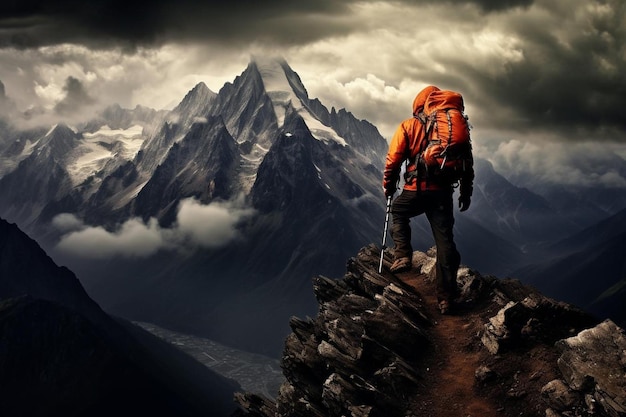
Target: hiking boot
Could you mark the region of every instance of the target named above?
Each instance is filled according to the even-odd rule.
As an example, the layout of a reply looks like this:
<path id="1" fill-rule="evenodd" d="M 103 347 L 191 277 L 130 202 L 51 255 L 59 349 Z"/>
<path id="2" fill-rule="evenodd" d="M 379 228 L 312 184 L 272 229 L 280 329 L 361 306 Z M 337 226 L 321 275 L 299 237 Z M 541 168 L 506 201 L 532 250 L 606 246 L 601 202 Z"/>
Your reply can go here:
<path id="1" fill-rule="evenodd" d="M 412 267 L 412 262 L 410 258 L 408 257 L 403 257 L 396 259 L 393 263 L 390 268 L 391 273 L 398 273 L 407 271 L 411 269 Z"/>

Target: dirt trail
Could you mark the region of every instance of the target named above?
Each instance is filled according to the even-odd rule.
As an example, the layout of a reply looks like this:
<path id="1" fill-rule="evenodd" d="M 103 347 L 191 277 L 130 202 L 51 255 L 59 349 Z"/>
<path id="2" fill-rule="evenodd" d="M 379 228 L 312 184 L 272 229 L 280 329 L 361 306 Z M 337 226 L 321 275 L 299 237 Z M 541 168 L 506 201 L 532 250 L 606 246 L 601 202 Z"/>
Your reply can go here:
<path id="1" fill-rule="evenodd" d="M 437 324 L 429 329 L 433 347 L 424 364 L 423 374 L 425 379 L 423 391 L 414 398 L 416 415 L 423 417 L 496 417 L 500 407 L 486 396 L 482 396 L 479 388 L 476 383 L 475 372 L 484 359 L 484 350 L 480 345 L 479 335 L 482 326 L 478 311 L 469 311 L 459 314 L 441 315 L 436 307 L 437 303 L 434 285 L 425 276 L 409 272 L 397 276 L 414 288 L 424 301 L 427 315 Z"/>

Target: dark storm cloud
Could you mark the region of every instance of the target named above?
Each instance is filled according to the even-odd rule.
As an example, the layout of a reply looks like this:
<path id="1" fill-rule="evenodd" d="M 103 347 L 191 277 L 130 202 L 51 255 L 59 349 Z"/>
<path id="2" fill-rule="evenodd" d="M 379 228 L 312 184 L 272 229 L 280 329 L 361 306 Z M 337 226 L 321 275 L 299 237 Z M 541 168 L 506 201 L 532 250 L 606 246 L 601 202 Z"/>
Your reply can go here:
<path id="1" fill-rule="evenodd" d="M 471 4 L 475 5 L 485 12 L 495 12 L 520 7 L 527 7 L 533 4 L 535 0 L 423 0 L 418 3 L 424 4 L 427 3 L 441 5 L 462 5 Z M 415 1 L 407 0 L 406 4 L 415 4 Z"/>
<path id="2" fill-rule="evenodd" d="M 216 1 L 192 0 L 157 0 L 150 2 L 137 2 L 122 0 L 58 0 L 53 2 L 48 0 L 9 0 L 0 4 L 0 47 L 28 48 L 67 42 L 83 44 L 93 47 L 108 47 L 122 44 L 131 48 L 140 45 L 157 45 L 166 41 L 199 41 L 213 40 L 221 42 L 241 43 L 270 41 L 279 44 L 297 44 L 311 41 L 334 34 L 344 34 L 360 28 L 359 23 L 344 18 L 352 5 L 368 3 L 372 1 L 301 0 L 297 1 L 275 0 L 220 0 Z M 419 7 L 425 5 L 452 5 L 473 4 L 485 12 L 499 11 L 532 4 L 532 0 L 449 0 L 445 1 L 423 0 L 415 1 L 395 1 L 408 7 Z"/>
<path id="3" fill-rule="evenodd" d="M 230 1 L 158 0 L 148 3 L 114 0 L 77 1 L 13 0 L 0 4 L 0 45 L 25 49 L 17 52 L 5 47 L 5 81 L 8 96 L 39 86 L 35 100 L 46 99 L 41 86 L 53 85 L 57 88 L 69 75 L 85 81 L 89 72 L 97 75 L 89 84 L 91 91 L 104 103 L 116 87 L 117 96 L 130 101 L 146 79 L 163 82 L 193 74 L 208 74 L 203 61 L 238 63 L 238 51 L 268 54 L 285 52 L 289 60 L 299 57 L 301 66 L 293 66 L 298 73 L 312 67 L 322 99 L 334 98 L 328 104 L 362 111 L 374 124 L 394 125 L 397 114 L 407 109 L 392 101 L 404 95 L 403 85 L 416 86 L 432 83 L 465 92 L 476 125 L 523 135 L 551 131 L 568 138 L 600 138 L 625 140 L 626 122 L 622 110 L 626 104 L 626 2 L 619 0 L 401 0 L 385 2 L 369 0 Z M 107 47 L 126 56 L 113 58 L 110 69 L 99 55 Z M 60 43 L 84 44 L 87 51 L 61 45 L 55 48 L 33 48 Z M 185 46 L 184 56 L 167 51 L 167 46 Z M 374 103 L 390 108 L 381 112 Z M 46 58 L 36 61 L 37 54 Z"/>
<path id="4" fill-rule="evenodd" d="M 477 5 L 481 8 L 486 11 L 499 11 L 519 7 L 527 7 L 533 4 L 534 0 L 477 0 L 470 2 Z"/>
<path id="5" fill-rule="evenodd" d="M 229 42 L 244 42 L 268 40 L 279 43 L 289 43 L 307 41 L 329 33 L 346 30 L 340 25 L 320 21 L 315 17 L 340 15 L 346 11 L 345 3 L 328 0 L 311 0 L 292 2 L 281 0 L 262 1 L 248 0 L 227 1 L 169 0 L 157 0 L 150 2 L 139 2 L 116 0 L 61 0 L 53 2 L 45 0 L 4 1 L 0 8 L 0 46 L 10 46 L 24 48 L 67 42 L 85 44 L 93 47 L 125 44 L 131 47 L 139 45 L 156 45 L 165 41 L 201 41 L 211 39 Z"/>
<path id="6" fill-rule="evenodd" d="M 509 127 L 520 131 L 547 128 L 560 131 L 573 139 L 590 138 L 625 141 L 626 121 L 624 110 L 626 106 L 626 50 L 623 43 L 626 38 L 626 27 L 623 23 L 626 16 L 626 4 L 622 1 L 600 1 L 593 4 L 600 11 L 583 14 L 581 9 L 568 15 L 561 15 L 562 10 L 551 10 L 552 16 L 550 21 L 555 25 L 548 26 L 546 20 L 538 19 L 512 22 L 510 29 L 519 40 L 519 49 L 523 56 L 519 61 L 509 62 L 497 76 L 491 76 L 486 72 L 482 73 L 468 61 L 460 62 L 452 58 L 450 62 L 458 71 L 474 83 L 474 100 L 495 110 L 494 104 L 509 110 L 509 114 L 517 115 L 516 119 L 494 117 L 490 122 L 504 128 Z"/>
<path id="7" fill-rule="evenodd" d="M 510 77 L 501 81 L 517 96 L 515 101 L 518 108 L 540 123 L 555 122 L 563 126 L 599 128 L 604 127 L 615 127 L 623 132 L 626 127 L 626 119 L 623 112 L 626 107 L 626 60 L 623 42 L 626 38 L 626 28 L 623 23 L 626 15 L 626 7 L 624 2 L 616 2 L 613 10 L 602 18 L 591 19 L 588 26 L 574 33 L 567 45 L 555 37 L 539 40 L 533 43 L 529 54 L 533 59 L 511 68 Z"/>
<path id="8" fill-rule="evenodd" d="M 54 110 L 57 114 L 64 115 L 70 115 L 79 111 L 85 107 L 95 103 L 95 100 L 88 94 L 80 80 L 70 76 L 67 78 L 66 83 L 63 89 L 66 93 L 65 97 L 55 105 Z"/>

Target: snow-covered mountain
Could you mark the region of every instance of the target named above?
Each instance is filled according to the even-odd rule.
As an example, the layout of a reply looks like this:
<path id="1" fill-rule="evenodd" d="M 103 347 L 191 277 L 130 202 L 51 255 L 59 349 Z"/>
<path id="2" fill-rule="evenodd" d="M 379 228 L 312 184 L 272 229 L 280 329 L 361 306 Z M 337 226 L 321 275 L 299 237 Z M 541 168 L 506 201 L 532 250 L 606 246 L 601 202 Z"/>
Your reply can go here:
<path id="1" fill-rule="evenodd" d="M 319 273 L 341 275 L 346 258 L 362 245 L 380 239 L 384 200 L 380 189 L 381 169 L 387 145 L 374 126 L 344 110 L 327 109 L 319 100 L 310 99 L 298 75 L 282 60 L 255 59 L 242 74 L 215 94 L 202 83 L 195 86 L 171 112 L 158 112 L 143 108 L 125 110 L 116 105 L 83 126 L 58 125 L 41 136 L 31 138 L 20 162 L 0 178 L 0 194 L 8 197 L 0 202 L 0 212 L 44 242 L 54 253 L 57 242 L 69 235 L 54 219 L 69 215 L 83 232 L 96 231 L 102 235 L 115 236 L 125 224 L 139 218 L 145 225 L 156 219 L 161 238 L 183 224 L 181 209 L 191 200 L 199 207 L 216 207 L 249 213 L 234 225 L 237 238 L 223 245 L 207 231 L 202 248 L 189 247 L 189 233 L 173 243 L 189 249 L 182 254 L 170 246 L 149 259 L 122 259 L 81 262 L 71 254 L 57 250 L 55 255 L 76 269 L 95 298 L 112 311 L 133 318 L 181 327 L 183 321 L 195 332 L 213 336 L 228 333 L 234 322 L 249 317 L 250 334 L 223 338 L 234 343 L 255 344 L 253 334 L 277 347 L 282 343 L 279 335 L 288 333 L 287 320 L 291 314 L 309 314 L 315 304 L 309 283 L 301 278 Z M 276 312 L 260 311 L 268 305 L 277 305 Z M 270 320 L 262 320 L 265 314 L 274 315 Z M 8 145 L 0 150 L 7 155 Z"/>
<path id="2" fill-rule="evenodd" d="M 288 317 L 312 315 L 317 307 L 308 277 L 319 275 L 337 277 L 344 273 L 345 260 L 365 245 L 381 240 L 384 217 L 384 198 L 381 187 L 383 164 L 388 145 L 375 126 L 343 109 L 328 108 L 317 99 L 310 99 L 301 79 L 284 60 L 255 58 L 239 76 L 215 93 L 202 82 L 192 88 L 172 111 L 159 111 L 139 106 L 131 110 L 112 105 L 97 118 L 74 127 L 61 124 L 46 129 L 21 131 L 5 120 L 1 126 L 0 216 L 14 222 L 39 241 L 58 262 L 72 267 L 92 297 L 110 313 L 204 336 L 250 350 L 278 355 L 288 330 Z M 486 273 L 504 275 L 523 263 L 531 248 L 583 228 L 563 214 L 553 202 L 506 180 L 486 161 L 476 160 L 476 185 L 471 211 L 457 215 L 455 232 L 463 263 Z M 431 230 L 424 217 L 414 221 L 414 249 L 426 250 L 433 245 Z"/>

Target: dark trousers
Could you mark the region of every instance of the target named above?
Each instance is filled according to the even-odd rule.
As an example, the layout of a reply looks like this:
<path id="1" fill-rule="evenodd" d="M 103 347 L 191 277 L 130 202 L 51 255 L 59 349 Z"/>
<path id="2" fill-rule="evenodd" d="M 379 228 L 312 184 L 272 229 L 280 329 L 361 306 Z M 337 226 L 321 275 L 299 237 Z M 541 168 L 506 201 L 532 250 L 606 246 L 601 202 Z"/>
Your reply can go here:
<path id="1" fill-rule="evenodd" d="M 437 251 L 436 266 L 436 276 L 437 296 L 439 300 L 451 300 L 457 296 L 458 292 L 456 281 L 457 272 L 460 264 L 460 255 L 454 242 L 453 233 L 454 220 L 453 209 L 452 188 L 448 189 L 432 191 L 411 191 L 405 190 L 393 201 L 392 210 L 393 221 L 391 229 L 391 235 L 395 245 L 394 252 L 394 258 L 406 257 L 412 258 L 411 234 L 410 219 L 421 214 L 425 214 L 430 224 L 432 231 Z"/>

